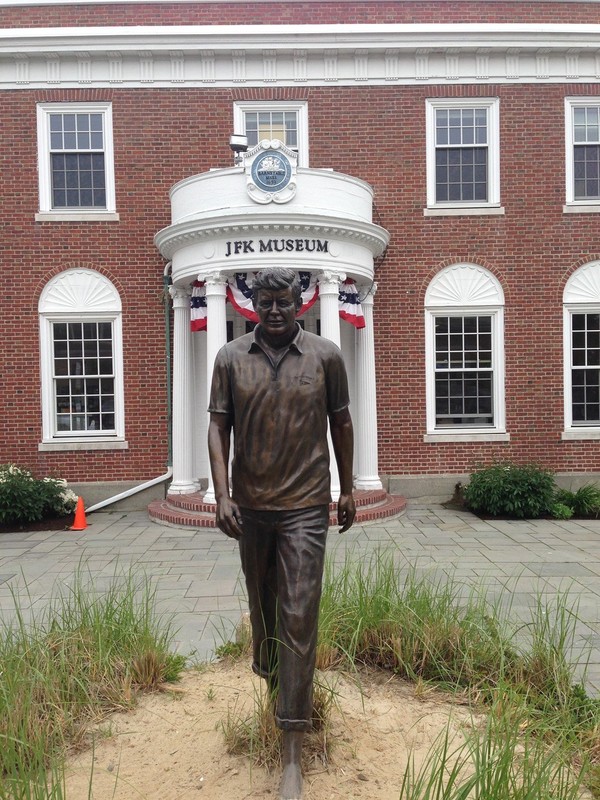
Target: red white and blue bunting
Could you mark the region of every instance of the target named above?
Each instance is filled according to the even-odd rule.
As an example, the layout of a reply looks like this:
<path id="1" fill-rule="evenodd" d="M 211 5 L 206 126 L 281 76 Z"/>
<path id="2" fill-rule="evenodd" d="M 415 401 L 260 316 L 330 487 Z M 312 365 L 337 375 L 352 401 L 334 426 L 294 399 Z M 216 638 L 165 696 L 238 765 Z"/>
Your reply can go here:
<path id="1" fill-rule="evenodd" d="M 207 310 L 205 282 L 195 281 L 192 286 L 192 291 L 190 303 L 191 307 L 191 328 L 192 332 L 206 330 L 207 326 Z"/>
<path id="2" fill-rule="evenodd" d="M 244 272 L 235 274 L 227 279 L 226 296 L 237 312 L 250 321 L 258 322 L 258 317 L 252 306 L 252 285 L 256 272 Z M 361 308 L 359 295 L 355 282 L 349 278 L 341 285 L 339 295 L 339 313 L 341 318 L 358 328 L 363 328 L 365 323 Z M 191 331 L 198 331 L 207 330 L 207 311 L 205 282 L 195 281 L 192 286 L 191 303 Z M 319 291 L 318 286 L 318 277 L 309 272 L 299 271 L 299 276 L 302 289 L 302 306 L 298 313 L 298 317 L 306 312 L 317 300 Z"/>
<path id="3" fill-rule="evenodd" d="M 341 284 L 339 295 L 339 316 L 344 320 L 355 326 L 358 330 L 365 327 L 365 320 L 362 311 L 359 293 L 355 281 L 351 279 L 347 279 L 344 283 Z"/>

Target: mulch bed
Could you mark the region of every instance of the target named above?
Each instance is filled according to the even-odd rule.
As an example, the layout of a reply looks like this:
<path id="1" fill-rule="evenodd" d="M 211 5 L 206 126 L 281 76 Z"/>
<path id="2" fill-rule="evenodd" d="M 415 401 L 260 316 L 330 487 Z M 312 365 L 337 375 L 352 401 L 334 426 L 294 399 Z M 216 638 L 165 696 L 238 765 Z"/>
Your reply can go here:
<path id="1" fill-rule="evenodd" d="M 73 523 L 74 516 L 71 512 L 71 514 L 64 516 L 48 518 L 39 521 L 22 524 L 0 524 L 0 534 L 4 533 L 19 532 L 43 531 L 52 530 L 64 530 L 69 528 Z"/>

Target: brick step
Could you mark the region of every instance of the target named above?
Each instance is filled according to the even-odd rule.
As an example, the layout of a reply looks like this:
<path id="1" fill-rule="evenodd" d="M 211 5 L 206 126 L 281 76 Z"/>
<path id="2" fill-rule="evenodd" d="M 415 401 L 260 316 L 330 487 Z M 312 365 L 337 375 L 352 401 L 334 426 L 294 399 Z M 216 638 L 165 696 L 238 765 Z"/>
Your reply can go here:
<path id="1" fill-rule="evenodd" d="M 158 500 L 151 503 L 148 507 L 149 516 L 152 521 L 162 524 L 178 527 L 216 528 L 215 522 L 214 505 L 203 503 L 201 494 L 193 495 L 169 495 L 166 500 Z M 355 492 L 357 511 L 355 522 L 359 523 L 386 518 L 400 514 L 406 509 L 406 501 L 404 497 L 389 495 L 381 490 Z M 337 526 L 336 504 L 332 503 L 330 507 L 330 526 Z M 194 498 L 191 502 L 188 507 L 189 498 Z"/>
<path id="2" fill-rule="evenodd" d="M 187 494 L 169 494 L 166 501 L 171 507 L 194 513 L 214 513 L 214 504 L 209 504 L 204 502 L 204 492 L 198 492 Z M 382 490 L 359 490 L 354 492 L 354 496 L 357 508 L 364 506 L 370 506 L 385 502 L 388 496 L 383 488 Z M 336 511 L 336 503 L 330 503 L 330 511 Z"/>

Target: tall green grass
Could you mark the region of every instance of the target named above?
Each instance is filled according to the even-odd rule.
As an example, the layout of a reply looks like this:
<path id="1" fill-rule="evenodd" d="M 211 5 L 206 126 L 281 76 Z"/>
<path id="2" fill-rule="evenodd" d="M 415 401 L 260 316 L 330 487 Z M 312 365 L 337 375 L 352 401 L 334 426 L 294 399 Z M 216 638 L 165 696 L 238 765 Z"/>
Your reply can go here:
<path id="1" fill-rule="evenodd" d="M 511 606 L 499 598 L 493 601 L 482 586 L 466 587 L 447 575 L 418 575 L 413 567 L 402 573 L 390 553 L 377 553 L 368 563 L 348 561 L 336 569 L 327 564 L 320 615 L 318 667 L 361 664 L 392 670 L 407 679 L 432 682 L 452 690 L 465 689 L 484 697 L 502 683 L 508 682 L 538 706 L 562 706 L 571 702 L 575 684 L 571 662 L 577 613 L 570 605 L 568 596 L 562 593 L 547 601 L 538 595 L 529 621 L 520 621 L 511 615 Z"/>
<path id="2" fill-rule="evenodd" d="M 573 656 L 577 610 L 563 593 L 547 601 L 538 595 L 529 620 L 522 622 L 511 616 L 510 603 L 491 601 L 483 587 L 467 589 L 449 576 L 419 576 L 414 568 L 402 575 L 390 553 L 376 554 L 368 563 L 349 560 L 339 568 L 327 567 L 321 609 L 317 665 L 322 669 L 333 666 L 354 667 L 358 664 L 391 671 L 410 680 L 430 683 L 452 692 L 467 693 L 471 700 L 491 707 L 513 737 L 523 730 L 544 748 L 552 746 L 565 764 L 586 764 L 586 784 L 600 797 L 600 701 L 589 697 L 574 675 Z M 447 800 L 485 796 L 473 794 L 431 794 L 407 794 L 408 800 Z M 527 770 L 530 777 L 533 765 L 542 763 L 533 759 Z M 488 733 L 498 738 L 499 727 Z M 536 796 L 516 793 L 513 798 Z"/>
<path id="3" fill-rule="evenodd" d="M 483 591 L 473 588 L 463 599 L 464 588 L 446 576 L 435 578 L 418 576 L 413 568 L 403 576 L 390 554 L 380 553 L 366 563 L 355 564 L 349 559 L 344 566 L 335 570 L 327 564 L 320 618 L 319 667 L 340 663 L 352 664 L 359 663 L 392 670 L 409 679 L 421 679 L 452 687 L 477 687 L 481 682 L 494 683 L 502 675 L 507 663 L 516 659 L 512 631 L 504 619 L 499 603 L 491 604 Z"/>
<path id="4" fill-rule="evenodd" d="M 565 759 L 560 743 L 549 745 L 519 724 L 517 720 L 505 713 L 489 713 L 483 726 L 463 731 L 461 740 L 451 739 L 448 727 L 433 745 L 420 769 L 416 769 L 412 758 L 408 761 L 400 791 L 400 800 L 493 800 L 579 800 L 585 771 L 576 767 Z"/>
<path id="5" fill-rule="evenodd" d="M 155 688 L 164 682 L 177 679 L 186 660 L 169 652 L 173 632 L 169 621 L 155 614 L 155 593 L 147 578 L 136 578 L 131 572 L 116 577 L 106 591 L 96 593 L 91 580 L 86 581 L 79 570 L 71 588 L 63 591 L 52 603 L 43 617 L 28 624 L 15 597 L 16 621 L 0 629 L 0 800 L 64 800 L 62 761 L 67 750 L 84 746 L 89 725 L 112 711 L 133 706 L 138 692 Z"/>

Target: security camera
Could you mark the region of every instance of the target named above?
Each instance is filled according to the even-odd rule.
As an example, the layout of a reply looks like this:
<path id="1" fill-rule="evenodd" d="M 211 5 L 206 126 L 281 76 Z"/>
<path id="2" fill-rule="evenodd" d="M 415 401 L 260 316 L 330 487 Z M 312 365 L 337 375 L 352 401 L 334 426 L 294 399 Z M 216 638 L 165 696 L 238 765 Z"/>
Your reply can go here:
<path id="1" fill-rule="evenodd" d="M 240 135 L 234 134 L 230 136 L 229 143 L 230 148 L 236 155 L 248 151 L 248 138 L 244 135 Z"/>

